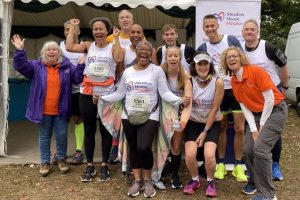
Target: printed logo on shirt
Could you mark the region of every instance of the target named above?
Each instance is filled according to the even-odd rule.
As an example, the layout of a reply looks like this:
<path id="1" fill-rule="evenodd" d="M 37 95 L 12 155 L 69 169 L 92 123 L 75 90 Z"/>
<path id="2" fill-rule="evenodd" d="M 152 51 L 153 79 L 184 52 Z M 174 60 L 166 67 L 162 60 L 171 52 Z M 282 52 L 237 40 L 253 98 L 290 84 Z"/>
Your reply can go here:
<path id="1" fill-rule="evenodd" d="M 211 107 L 213 100 L 199 99 L 194 100 L 192 102 L 192 106 L 196 108 L 199 107 L 204 109 L 205 108 L 211 108 Z"/>
<path id="2" fill-rule="evenodd" d="M 96 60 L 96 56 L 90 56 L 92 57 L 88 57 L 87 59 L 89 63 L 97 61 Z"/>
<path id="3" fill-rule="evenodd" d="M 133 81 L 130 81 L 125 84 L 127 91 L 133 90 L 132 89 L 133 85 Z"/>

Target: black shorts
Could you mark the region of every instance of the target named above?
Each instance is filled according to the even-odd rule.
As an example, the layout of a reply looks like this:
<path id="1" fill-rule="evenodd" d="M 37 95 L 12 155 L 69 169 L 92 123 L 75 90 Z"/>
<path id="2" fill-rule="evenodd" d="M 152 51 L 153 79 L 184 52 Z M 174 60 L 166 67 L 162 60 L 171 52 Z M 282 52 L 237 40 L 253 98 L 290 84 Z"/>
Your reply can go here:
<path id="1" fill-rule="evenodd" d="M 79 104 L 79 97 L 80 93 L 79 92 L 77 93 L 72 94 L 72 115 L 78 116 L 82 113 L 80 113 Z"/>
<path id="2" fill-rule="evenodd" d="M 201 132 L 204 130 L 205 124 L 206 123 L 200 123 L 189 120 L 184 131 L 184 142 L 192 141 L 196 141 L 196 140 Z M 213 142 L 217 144 L 218 144 L 220 128 L 221 128 L 221 122 L 219 121 L 215 121 L 209 131 L 207 133 L 204 143 L 207 142 Z"/>
<path id="3" fill-rule="evenodd" d="M 241 112 L 242 108 L 241 110 L 240 104 L 237 101 L 233 93 L 232 89 L 225 89 L 224 92 L 224 96 L 222 102 L 220 106 L 220 111 L 221 109 L 222 114 L 227 114 L 231 111 L 232 112 L 237 112 L 235 111 Z"/>

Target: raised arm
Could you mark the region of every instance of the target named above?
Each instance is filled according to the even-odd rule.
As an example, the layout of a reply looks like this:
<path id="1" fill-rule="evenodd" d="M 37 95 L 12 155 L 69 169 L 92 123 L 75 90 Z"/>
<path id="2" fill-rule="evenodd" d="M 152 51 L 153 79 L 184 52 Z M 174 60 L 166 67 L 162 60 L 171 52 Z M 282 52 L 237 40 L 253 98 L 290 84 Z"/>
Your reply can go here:
<path id="1" fill-rule="evenodd" d="M 71 19 L 70 22 L 71 25 L 67 36 L 66 39 L 66 50 L 70 52 L 74 52 L 83 53 L 87 51 L 89 49 L 91 42 L 87 41 L 88 42 L 81 42 L 80 44 L 76 44 L 74 41 L 74 33 L 77 26 L 79 26 L 80 22 L 78 19 Z"/>
<path id="2" fill-rule="evenodd" d="M 120 45 L 119 39 L 120 31 L 119 29 L 114 26 L 113 29 L 114 40 L 115 42 L 112 49 L 113 57 L 115 62 L 118 63 L 123 62 L 124 58 L 124 50 Z"/>
<path id="3" fill-rule="evenodd" d="M 11 40 L 11 41 L 15 47 L 15 49 L 13 61 L 13 65 L 16 70 L 20 73 L 27 78 L 32 79 L 34 75 L 34 69 L 30 62 L 27 59 L 27 55 L 24 49 L 24 45 L 25 39 L 21 39 L 19 35 L 18 34 L 14 34 Z"/>

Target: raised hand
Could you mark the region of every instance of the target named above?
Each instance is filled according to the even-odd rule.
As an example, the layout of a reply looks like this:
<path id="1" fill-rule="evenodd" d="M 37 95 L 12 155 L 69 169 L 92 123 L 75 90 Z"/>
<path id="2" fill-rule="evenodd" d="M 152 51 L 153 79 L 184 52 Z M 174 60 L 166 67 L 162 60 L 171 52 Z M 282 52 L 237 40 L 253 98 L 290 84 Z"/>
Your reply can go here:
<path id="1" fill-rule="evenodd" d="M 113 34 L 115 38 L 118 38 L 120 34 L 120 30 L 114 26 L 113 29 Z"/>
<path id="2" fill-rule="evenodd" d="M 20 36 L 18 34 L 14 34 L 11 40 L 11 41 L 17 50 L 23 50 L 24 48 L 24 43 L 25 39 L 23 39 L 21 40 Z"/>
<path id="3" fill-rule="evenodd" d="M 79 26 L 80 22 L 80 21 L 81 20 L 77 19 L 74 18 L 70 20 L 71 25 L 74 26 Z"/>

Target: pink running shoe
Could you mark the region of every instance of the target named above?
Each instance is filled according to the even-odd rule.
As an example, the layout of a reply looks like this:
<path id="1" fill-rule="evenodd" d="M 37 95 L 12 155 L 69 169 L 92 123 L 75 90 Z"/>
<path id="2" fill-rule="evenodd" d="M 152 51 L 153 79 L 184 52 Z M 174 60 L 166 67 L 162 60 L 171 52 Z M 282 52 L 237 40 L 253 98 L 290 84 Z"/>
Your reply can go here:
<path id="1" fill-rule="evenodd" d="M 186 184 L 183 190 L 184 193 L 187 194 L 191 195 L 192 194 L 198 189 L 199 189 L 200 185 L 200 182 L 198 181 L 192 180 L 187 184 Z"/>
<path id="2" fill-rule="evenodd" d="M 209 181 L 208 184 L 206 191 L 206 196 L 211 197 L 215 197 L 217 196 L 217 192 L 215 184 L 215 181 Z"/>

